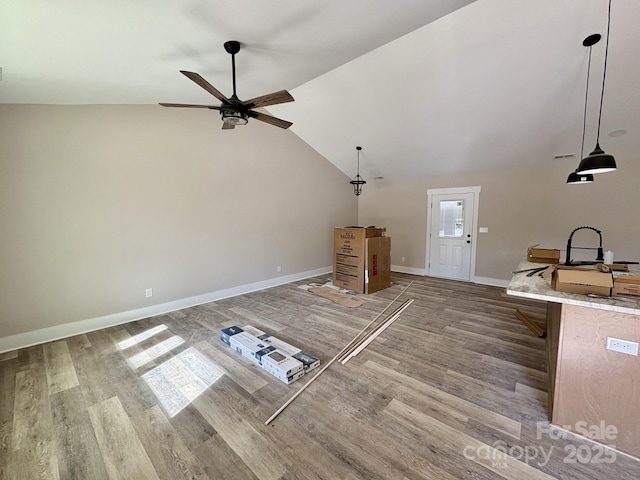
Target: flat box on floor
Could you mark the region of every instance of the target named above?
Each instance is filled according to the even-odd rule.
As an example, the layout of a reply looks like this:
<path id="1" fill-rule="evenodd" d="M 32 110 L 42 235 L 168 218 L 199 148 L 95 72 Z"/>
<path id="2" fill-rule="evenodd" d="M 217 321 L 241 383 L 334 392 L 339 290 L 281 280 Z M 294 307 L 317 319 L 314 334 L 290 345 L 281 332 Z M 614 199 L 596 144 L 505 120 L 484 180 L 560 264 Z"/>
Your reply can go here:
<path id="1" fill-rule="evenodd" d="M 634 275 L 618 275 L 614 277 L 614 284 L 612 292 L 613 296 L 629 295 L 640 296 L 640 276 Z"/>
<path id="2" fill-rule="evenodd" d="M 560 259 L 560 250 L 556 249 L 552 249 L 538 248 L 538 244 L 528 247 L 527 252 L 527 261 L 535 263 L 549 263 L 554 264 L 559 263 Z"/>
<path id="3" fill-rule="evenodd" d="M 552 288 L 557 291 L 582 294 L 595 294 L 605 296 L 610 296 L 613 285 L 613 277 L 611 273 L 606 273 L 593 270 L 588 270 L 573 268 L 558 267 L 553 271 L 552 278 Z"/>
<path id="4" fill-rule="evenodd" d="M 242 355 L 259 365 L 261 356 L 266 353 L 275 349 L 275 348 L 265 343 L 256 337 L 244 331 L 230 337 L 230 346 Z"/>
<path id="5" fill-rule="evenodd" d="M 246 325 L 242 329 L 257 337 L 263 342 L 272 346 L 279 350 L 281 350 L 303 364 L 305 373 L 306 373 L 316 368 L 320 365 L 320 360 L 316 357 L 305 352 L 300 349 L 266 333 L 250 325 Z"/>
<path id="6" fill-rule="evenodd" d="M 270 373 L 285 382 L 300 372 L 304 375 L 304 369 L 303 364 L 289 355 L 285 352 L 274 347 L 274 349 L 260 356 L 261 366 Z"/>

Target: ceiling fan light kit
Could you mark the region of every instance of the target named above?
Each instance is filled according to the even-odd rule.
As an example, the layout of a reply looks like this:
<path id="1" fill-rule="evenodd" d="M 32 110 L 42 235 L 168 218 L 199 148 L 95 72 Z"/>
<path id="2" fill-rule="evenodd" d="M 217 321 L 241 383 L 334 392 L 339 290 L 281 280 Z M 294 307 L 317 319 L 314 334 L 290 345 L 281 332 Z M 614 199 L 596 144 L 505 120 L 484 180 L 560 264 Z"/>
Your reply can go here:
<path id="1" fill-rule="evenodd" d="M 601 148 L 599 144 L 603 99 L 607 67 L 611 14 L 611 0 L 609 0 L 607 26 L 607 33 L 605 51 L 603 77 L 601 94 L 599 112 L 596 145 L 593 151 L 586 157 L 581 160 L 576 172 L 582 175 L 604 173 L 616 170 L 617 166 L 613 156 L 605 153 Z M 590 46 L 598 41 L 600 37 L 598 36 L 597 40 L 590 45 L 584 42 L 585 46 Z M 592 36 L 591 36 L 584 40 L 587 42 Z"/>
<path id="2" fill-rule="evenodd" d="M 253 110 L 256 108 L 270 106 L 294 101 L 293 97 L 285 90 L 275 92 L 248 100 L 242 101 L 237 97 L 236 88 L 235 55 L 240 51 L 241 43 L 233 40 L 224 43 L 224 49 L 232 56 L 232 70 L 233 94 L 229 99 L 197 73 L 181 70 L 180 72 L 220 101 L 223 105 L 201 105 L 170 103 L 160 103 L 161 106 L 170 107 L 195 108 L 205 108 L 219 111 L 223 122 L 222 129 L 233 129 L 238 125 L 247 125 L 249 117 L 285 129 L 289 128 L 293 123 Z"/>

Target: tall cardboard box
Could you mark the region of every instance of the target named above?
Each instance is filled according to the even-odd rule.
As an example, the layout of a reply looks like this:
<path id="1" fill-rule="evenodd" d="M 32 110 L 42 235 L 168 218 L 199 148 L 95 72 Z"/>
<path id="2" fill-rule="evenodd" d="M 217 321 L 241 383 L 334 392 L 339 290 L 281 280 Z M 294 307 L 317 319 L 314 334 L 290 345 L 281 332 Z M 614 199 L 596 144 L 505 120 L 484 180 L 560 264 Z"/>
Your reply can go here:
<path id="1" fill-rule="evenodd" d="M 365 273 L 365 293 L 372 293 L 390 287 L 390 269 L 391 265 L 390 250 L 391 239 L 387 237 L 366 238 L 366 255 L 367 259 Z"/>
<path id="2" fill-rule="evenodd" d="M 334 285 L 361 293 L 372 293 L 390 286 L 390 238 L 383 236 L 386 228 L 369 227 L 365 228 L 359 227 L 334 228 L 334 244 L 333 281 Z"/>

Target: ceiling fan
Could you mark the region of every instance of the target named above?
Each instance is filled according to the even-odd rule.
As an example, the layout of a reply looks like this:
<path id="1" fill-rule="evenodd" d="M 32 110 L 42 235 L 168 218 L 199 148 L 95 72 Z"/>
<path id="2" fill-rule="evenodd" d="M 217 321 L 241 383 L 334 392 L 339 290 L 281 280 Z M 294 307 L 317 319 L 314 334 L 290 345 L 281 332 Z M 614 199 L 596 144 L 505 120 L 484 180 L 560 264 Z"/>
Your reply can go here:
<path id="1" fill-rule="evenodd" d="M 235 55 L 240 51 L 240 43 L 236 41 L 228 41 L 223 44 L 225 49 L 232 57 L 233 94 L 229 99 L 197 73 L 181 70 L 180 72 L 222 102 L 221 106 L 168 103 L 160 103 L 161 106 L 170 107 L 199 108 L 206 108 L 214 110 L 219 110 L 223 121 L 222 129 L 233 129 L 237 125 L 245 125 L 250 117 L 287 130 L 293 123 L 253 110 L 254 108 L 270 106 L 294 101 L 293 97 L 285 90 L 275 92 L 244 101 L 239 100 L 236 93 Z"/>

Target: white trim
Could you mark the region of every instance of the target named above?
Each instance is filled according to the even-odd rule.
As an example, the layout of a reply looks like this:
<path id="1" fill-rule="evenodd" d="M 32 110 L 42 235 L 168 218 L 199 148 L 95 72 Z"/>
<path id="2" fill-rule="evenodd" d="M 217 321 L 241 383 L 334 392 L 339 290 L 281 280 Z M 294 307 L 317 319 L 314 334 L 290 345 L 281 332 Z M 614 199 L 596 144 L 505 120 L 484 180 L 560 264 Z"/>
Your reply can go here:
<path id="1" fill-rule="evenodd" d="M 432 195 L 459 194 L 473 194 L 474 201 L 473 222 L 471 229 L 471 233 L 472 249 L 471 253 L 469 277 L 471 282 L 475 277 L 476 254 L 477 242 L 477 232 L 479 205 L 479 195 L 481 191 L 481 186 L 472 186 L 468 187 L 459 187 L 445 188 L 427 189 L 427 214 L 426 218 L 427 226 L 427 231 L 425 241 L 425 269 L 426 275 L 430 275 L 430 254 L 429 250 L 430 244 L 429 240 L 431 237 L 431 213 Z"/>
<path id="2" fill-rule="evenodd" d="M 58 325 L 37 330 L 0 338 L 0 353 L 36 345 L 77 335 L 174 311 L 256 291 L 261 290 L 331 272 L 333 271 L 331 266 L 279 277 L 271 279 L 212 292 L 151 306 L 89 319 Z"/>
<path id="3" fill-rule="evenodd" d="M 395 272 L 425 276 L 427 275 L 426 271 L 423 269 L 416 268 L 396 265 L 391 265 L 391 271 Z"/>
<path id="4" fill-rule="evenodd" d="M 447 194 L 473 193 L 477 195 L 481 192 L 481 186 L 475 186 L 471 187 L 459 187 L 445 188 L 427 189 L 427 195 L 430 196 L 432 195 Z"/>
<path id="5" fill-rule="evenodd" d="M 477 276 L 472 278 L 472 282 L 478 284 L 500 287 L 505 288 L 510 284 L 509 280 L 505 280 L 492 278 L 488 277 L 479 277 Z"/>

